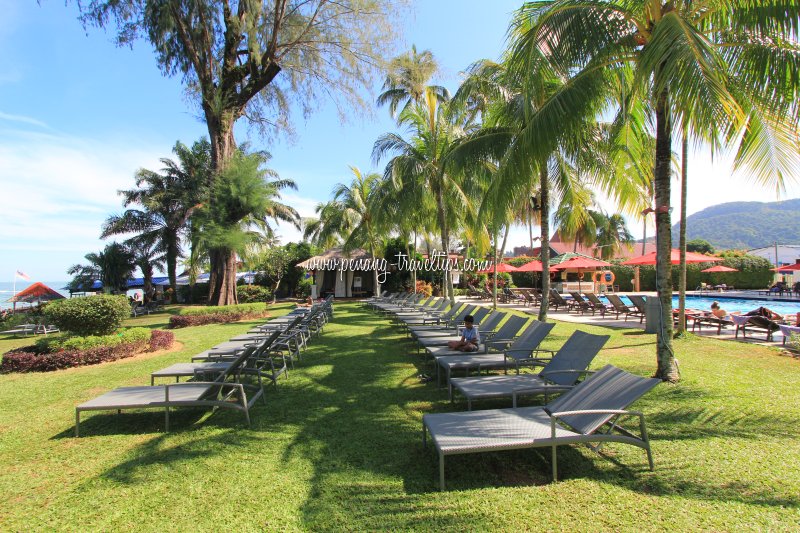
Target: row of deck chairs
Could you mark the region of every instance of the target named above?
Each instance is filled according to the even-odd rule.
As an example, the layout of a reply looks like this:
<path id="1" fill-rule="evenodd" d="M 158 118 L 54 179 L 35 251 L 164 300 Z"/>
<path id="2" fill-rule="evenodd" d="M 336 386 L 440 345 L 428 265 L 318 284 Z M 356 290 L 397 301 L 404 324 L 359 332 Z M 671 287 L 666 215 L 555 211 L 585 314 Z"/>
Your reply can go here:
<path id="1" fill-rule="evenodd" d="M 333 315 L 332 297 L 309 308 L 299 308 L 285 316 L 277 318 L 196 355 L 187 363 L 178 363 L 152 373 L 150 386 L 121 387 L 76 406 L 75 436 L 80 437 L 80 417 L 82 412 L 133 409 L 163 409 L 165 414 L 165 430 L 169 431 L 170 409 L 180 407 L 226 408 L 241 411 L 250 426 L 250 410 L 260 398 L 266 403 L 263 383 L 270 382 L 276 387 L 280 376 L 288 377 L 288 373 L 314 336 L 318 336 Z M 155 385 L 156 379 L 175 378 L 175 383 Z M 180 378 L 190 378 L 190 381 L 180 382 Z"/>
<path id="2" fill-rule="evenodd" d="M 466 399 L 468 412 L 427 414 L 423 416 L 423 442 L 427 447 L 428 433 L 439 456 L 440 489 L 445 489 L 445 456 L 480 452 L 539 447 L 552 447 L 552 479 L 557 480 L 556 448 L 563 444 L 584 443 L 622 442 L 645 448 L 651 470 L 653 462 L 643 414 L 625 409 L 660 381 L 638 377 L 610 365 L 593 374 L 588 367 L 610 337 L 576 331 L 557 352 L 543 350 L 540 346 L 555 325 L 463 303 L 450 308 L 442 299 L 422 298 L 417 295 L 392 295 L 372 300 L 370 306 L 396 322 L 418 346 L 418 350 L 434 361 L 438 385 L 445 379 L 450 397 L 453 402 L 457 393 Z M 460 335 L 463 319 L 468 314 L 473 315 L 483 341 L 478 352 L 467 353 L 450 350 L 446 344 Z M 473 401 L 499 398 L 511 399 L 512 408 L 472 411 Z M 641 435 L 635 435 L 619 426 L 620 417 L 638 416 Z M 517 407 L 518 397 L 541 395 L 546 403 L 543 407 Z M 491 375 L 487 371 L 503 371 Z M 550 402 L 551 395 L 559 396 Z"/>

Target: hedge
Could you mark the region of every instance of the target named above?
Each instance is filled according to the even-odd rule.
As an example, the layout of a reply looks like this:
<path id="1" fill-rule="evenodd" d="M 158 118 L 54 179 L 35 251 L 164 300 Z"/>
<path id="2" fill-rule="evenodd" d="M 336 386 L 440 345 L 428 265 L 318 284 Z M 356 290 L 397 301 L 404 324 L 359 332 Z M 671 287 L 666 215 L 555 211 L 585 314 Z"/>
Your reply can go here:
<path id="1" fill-rule="evenodd" d="M 150 335 L 149 343 L 147 339 L 102 346 L 95 346 L 85 350 L 71 349 L 63 349 L 48 353 L 39 352 L 39 346 L 28 346 L 9 351 L 3 357 L 0 367 L 0 373 L 23 372 L 43 372 L 86 365 L 90 365 L 127 358 L 145 351 L 154 351 L 171 347 L 175 337 L 172 333 L 158 330 L 153 330 Z M 137 332 L 133 337 L 141 337 Z M 143 328 L 133 328 L 138 330 Z"/>
<path id="2" fill-rule="evenodd" d="M 122 324 L 123 320 L 130 316 L 131 308 L 127 298 L 123 295 L 94 295 L 53 301 L 42 311 L 47 321 L 58 326 L 60 330 L 83 336 L 92 335 L 106 335 L 115 332 Z"/>
<path id="3" fill-rule="evenodd" d="M 258 285 L 240 285 L 236 288 L 238 301 L 244 304 L 249 303 L 266 302 L 272 299 L 272 293 L 268 288 Z"/>
<path id="4" fill-rule="evenodd" d="M 174 329 L 186 327 L 218 323 L 226 323 L 258 318 L 264 318 L 269 316 L 265 303 L 257 303 L 253 304 L 242 304 L 230 306 L 214 306 L 182 309 L 179 315 L 170 316 L 169 327 Z"/>

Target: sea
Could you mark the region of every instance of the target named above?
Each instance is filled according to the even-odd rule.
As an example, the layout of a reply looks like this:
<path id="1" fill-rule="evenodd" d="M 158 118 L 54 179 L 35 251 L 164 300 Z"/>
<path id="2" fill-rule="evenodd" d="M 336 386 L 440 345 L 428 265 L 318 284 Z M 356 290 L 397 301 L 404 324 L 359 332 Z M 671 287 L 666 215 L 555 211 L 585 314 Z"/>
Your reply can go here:
<path id="1" fill-rule="evenodd" d="M 14 295 L 14 287 L 18 293 L 19 292 L 36 282 L 34 281 L 26 281 L 17 279 L 16 288 L 12 282 L 0 282 L 0 308 L 13 308 L 13 303 L 7 301 Z M 68 281 L 43 281 L 44 284 L 60 293 L 66 297 L 69 297 L 69 292 L 63 288 L 68 284 Z M 17 307 L 27 307 L 27 304 L 22 303 L 17 305 Z"/>

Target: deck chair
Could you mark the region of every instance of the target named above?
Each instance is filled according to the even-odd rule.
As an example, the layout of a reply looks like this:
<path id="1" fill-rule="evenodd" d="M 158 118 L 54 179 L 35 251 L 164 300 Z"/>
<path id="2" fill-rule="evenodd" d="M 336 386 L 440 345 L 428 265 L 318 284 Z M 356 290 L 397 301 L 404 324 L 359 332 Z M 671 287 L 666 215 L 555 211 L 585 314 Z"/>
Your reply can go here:
<path id="1" fill-rule="evenodd" d="M 456 390 L 467 399 L 468 410 L 472 410 L 472 402 L 478 399 L 501 398 L 511 398 L 513 407 L 517 406 L 517 397 L 524 395 L 544 394 L 546 403 L 550 394 L 563 392 L 575 386 L 579 379 L 589 374 L 588 367 L 610 337 L 590 334 L 580 331 L 575 331 L 562 347 L 549 360 L 533 359 L 518 361 L 531 366 L 542 366 L 542 370 L 536 374 L 519 374 L 519 365 L 517 365 L 517 373 L 513 375 L 498 375 L 449 379 L 452 400 L 452 390 Z M 506 352 L 506 356 L 513 355 Z"/>
<path id="2" fill-rule="evenodd" d="M 487 353 L 471 352 L 459 352 L 455 355 L 446 351 L 434 357 L 437 371 L 437 385 L 441 385 L 441 376 L 444 375 L 448 384 L 449 396 L 452 401 L 452 389 L 450 385 L 451 377 L 455 371 L 463 370 L 468 377 L 470 371 L 475 370 L 479 372 L 483 370 L 502 370 L 506 372 L 510 367 L 519 372 L 520 367 L 543 358 L 533 357 L 533 354 L 547 352 L 551 358 L 554 351 L 539 349 L 540 343 L 544 340 L 555 325 L 534 320 L 525 329 L 513 342 Z"/>
<path id="3" fill-rule="evenodd" d="M 640 322 L 645 318 L 646 314 L 646 301 L 644 296 L 638 295 L 628 295 L 628 298 L 637 310 L 637 314 L 641 317 Z"/>
<path id="4" fill-rule="evenodd" d="M 465 316 L 474 312 L 477 306 L 470 304 L 466 304 L 459 307 L 457 303 L 457 308 L 451 316 L 449 313 L 439 317 L 434 317 L 422 319 L 422 321 L 417 323 L 411 322 L 405 322 L 409 333 L 412 337 L 416 337 L 417 332 L 444 328 L 449 329 L 453 329 L 458 325 L 462 324 Z"/>
<path id="5" fill-rule="evenodd" d="M 550 289 L 549 294 L 549 303 L 556 311 L 560 307 L 571 309 L 574 304 L 572 304 L 563 298 L 559 292 L 554 289 Z"/>
<path id="6" fill-rule="evenodd" d="M 620 314 L 625 314 L 625 322 L 629 316 L 640 317 L 640 323 L 643 322 L 645 315 L 635 308 L 632 308 L 623 303 L 619 296 L 611 294 L 607 294 L 606 297 L 612 305 L 613 310 L 616 314 L 615 319 L 619 318 Z"/>
<path id="7" fill-rule="evenodd" d="M 430 339 L 445 337 L 453 337 L 454 335 L 458 335 L 463 325 L 463 322 L 457 324 L 453 327 L 444 329 L 440 331 L 434 330 L 422 331 L 415 335 L 415 339 L 423 346 L 434 345 L 438 345 Z M 481 323 L 490 312 L 490 308 L 480 306 L 472 314 L 474 320 L 474 324 L 479 327 Z M 482 333 L 482 329 L 478 331 Z"/>
<path id="8" fill-rule="evenodd" d="M 488 335 L 494 335 L 499 324 L 507 315 L 507 313 L 499 312 L 494 312 L 487 317 L 474 324 L 479 328 L 480 337 L 485 337 Z M 455 335 L 460 335 L 461 326 L 457 326 L 459 327 L 436 330 L 421 331 L 416 334 L 416 339 L 420 341 L 431 338 L 443 338 L 448 340 L 452 339 Z"/>
<path id="9" fill-rule="evenodd" d="M 428 434 L 439 457 L 439 475 L 440 489 L 445 490 L 445 457 L 451 455 L 543 447 L 551 448 L 553 482 L 557 480 L 557 446 L 584 443 L 601 443 L 592 449 L 598 450 L 604 442 L 618 442 L 640 447 L 646 451 L 650 470 L 654 469 L 653 459 L 643 413 L 626 409 L 659 383 L 659 379 L 636 376 L 610 365 L 608 365 L 545 406 L 450 413 L 424 414 L 422 428 L 423 446 L 427 448 Z M 618 423 L 623 417 L 638 417 L 640 434 L 636 435 L 622 428 Z"/>
<path id="10" fill-rule="evenodd" d="M 230 358 L 222 356 L 199 362 L 177 363 L 151 373 L 151 385 L 154 385 L 157 378 L 174 378 L 178 383 L 182 377 L 195 378 L 202 375 L 215 377 L 229 368 L 235 362 L 236 358 Z M 272 347 L 282 332 L 277 331 L 257 345 L 247 363 L 249 367 L 261 370 L 262 376 L 270 379 L 276 387 L 279 375 L 289 375 L 285 357 L 279 352 L 272 351 Z"/>
<path id="11" fill-rule="evenodd" d="M 472 353 L 488 353 L 490 349 L 497 350 L 502 350 L 514 341 L 522 328 L 529 319 L 515 315 L 511 315 L 494 335 L 486 335 L 482 336 L 482 342 L 477 352 L 469 352 Z M 465 353 L 457 350 L 451 350 L 446 346 L 432 346 L 426 348 L 427 352 L 433 357 L 441 356 L 462 355 Z"/>
<path id="12" fill-rule="evenodd" d="M 593 316 L 595 312 L 595 309 L 593 305 L 585 299 L 583 297 L 579 292 L 575 291 L 571 291 L 570 294 L 573 299 L 572 310 L 579 311 L 582 315 L 587 311 L 591 311 Z"/>
<path id="13" fill-rule="evenodd" d="M 584 294 L 584 295 L 589 303 L 596 311 L 600 311 L 603 318 L 606 312 L 607 311 L 614 311 L 613 306 L 604 304 L 596 294 L 590 292 Z"/>
<path id="14" fill-rule="evenodd" d="M 735 338 L 738 338 L 740 330 L 743 338 L 746 338 L 748 328 L 752 331 L 754 330 L 766 333 L 766 341 L 770 343 L 773 339 L 773 333 L 780 330 L 780 326 L 775 322 L 763 316 L 745 315 L 729 315 L 735 325 Z"/>
<path id="15" fill-rule="evenodd" d="M 255 351 L 257 346 L 251 346 L 238 356 L 236 360 L 213 381 L 199 381 L 150 386 L 120 387 L 93 399 L 76 406 L 75 438 L 80 436 L 80 416 L 83 411 L 112 410 L 120 412 L 124 409 L 165 409 L 165 431 L 169 431 L 169 419 L 170 409 L 176 407 L 203 407 L 236 409 L 243 412 L 249 427 L 250 423 L 249 411 L 258 399 L 264 397 L 264 390 L 260 375 L 245 368 L 245 364 Z M 244 383 L 241 379 L 245 375 L 256 375 L 257 384 Z M 251 394 L 248 399 L 248 390 Z"/>

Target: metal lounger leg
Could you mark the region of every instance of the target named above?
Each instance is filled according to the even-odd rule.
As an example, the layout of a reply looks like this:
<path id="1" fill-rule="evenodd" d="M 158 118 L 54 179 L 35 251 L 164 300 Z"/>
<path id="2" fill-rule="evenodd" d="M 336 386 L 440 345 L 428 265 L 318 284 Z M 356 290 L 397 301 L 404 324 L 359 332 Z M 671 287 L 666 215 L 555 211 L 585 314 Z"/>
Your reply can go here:
<path id="1" fill-rule="evenodd" d="M 76 411 L 76 417 L 75 432 L 75 436 L 76 438 L 80 436 L 79 434 L 80 416 L 80 412 L 77 408 Z"/>
<path id="2" fill-rule="evenodd" d="M 553 444 L 552 449 L 552 471 L 553 481 L 557 483 L 557 446 Z"/>
<path id="3" fill-rule="evenodd" d="M 440 491 L 445 491 L 445 456 L 440 450 L 439 455 L 439 469 Z"/>

